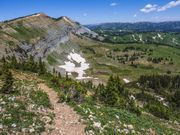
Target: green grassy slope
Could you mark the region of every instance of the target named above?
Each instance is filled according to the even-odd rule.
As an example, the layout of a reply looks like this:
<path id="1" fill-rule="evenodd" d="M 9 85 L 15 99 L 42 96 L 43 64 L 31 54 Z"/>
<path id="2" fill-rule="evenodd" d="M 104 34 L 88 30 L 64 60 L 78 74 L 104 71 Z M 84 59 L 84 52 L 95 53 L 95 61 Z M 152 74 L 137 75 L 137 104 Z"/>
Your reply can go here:
<path id="1" fill-rule="evenodd" d="M 77 38 L 75 42 L 79 42 L 80 48 L 84 55 L 90 63 L 91 68 L 89 69 L 88 74 L 90 74 L 94 75 L 99 78 L 107 80 L 105 79 L 111 74 L 116 74 L 120 75 L 121 78 L 129 78 L 130 80 L 134 80 L 138 78 L 140 75 L 147 74 L 166 74 L 169 70 L 172 74 L 176 74 L 180 73 L 179 66 L 180 68 L 180 56 L 179 49 L 177 48 L 162 45 L 146 44 L 106 44 L 93 42 L 86 40 L 81 40 L 81 43 Z"/>
<path id="2" fill-rule="evenodd" d="M 0 134 L 3 135 L 16 133 L 21 134 L 19 133 L 32 134 L 39 134 L 45 130 L 45 125 L 47 121 L 52 122 L 53 118 L 53 113 L 50 111 L 51 105 L 48 97 L 47 94 L 39 90 L 38 89 L 37 85 L 38 81 L 30 78 L 31 74 L 28 76 L 29 80 L 28 80 L 21 74 L 14 72 L 13 76 L 15 77 L 14 84 L 14 86 L 15 92 L 8 94 L 6 94 L 0 93 L 0 111 L 1 109 L 0 118 L 0 125 L 1 127 Z M 2 86 L 2 76 L 0 76 L 0 90 Z"/>

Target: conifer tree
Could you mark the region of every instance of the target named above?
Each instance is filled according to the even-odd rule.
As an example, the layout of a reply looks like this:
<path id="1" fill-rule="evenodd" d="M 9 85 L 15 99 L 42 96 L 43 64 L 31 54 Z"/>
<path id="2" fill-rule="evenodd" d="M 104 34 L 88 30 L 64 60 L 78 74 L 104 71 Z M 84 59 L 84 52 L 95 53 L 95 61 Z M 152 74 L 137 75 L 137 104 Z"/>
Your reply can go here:
<path id="1" fill-rule="evenodd" d="M 38 64 L 39 72 L 38 71 L 39 75 L 45 74 L 46 73 L 46 69 L 44 61 L 43 63 L 41 58 L 39 58 L 39 64 L 38 62 L 39 66 Z"/>
<path id="2" fill-rule="evenodd" d="M 6 59 L 4 55 L 1 60 L 3 67 L 4 69 L 4 67 L 8 67 L 8 64 Z"/>
<path id="3" fill-rule="evenodd" d="M 6 58 L 3 56 L 1 60 L 3 64 L 6 63 Z"/>
<path id="4" fill-rule="evenodd" d="M 37 72 L 38 70 L 37 64 L 34 60 L 34 57 L 31 55 L 30 54 L 28 61 L 27 60 L 27 65 L 24 66 L 26 66 L 25 69 L 26 69 L 33 72 Z"/>
<path id="5" fill-rule="evenodd" d="M 11 71 L 5 67 L 3 74 L 3 81 L 4 83 L 2 89 L 1 87 L 1 92 L 4 93 L 8 94 L 12 92 L 13 92 L 13 85 L 14 81 Z"/>
<path id="6" fill-rule="evenodd" d="M 58 73 L 58 77 L 60 80 L 61 76 L 61 73 L 59 71 Z"/>
<path id="7" fill-rule="evenodd" d="M 55 75 L 56 71 L 54 67 L 53 70 L 53 75 Z"/>
<path id="8" fill-rule="evenodd" d="M 180 90 L 179 90 L 175 92 L 173 97 L 173 101 L 176 103 L 177 107 L 180 107 Z"/>
<path id="9" fill-rule="evenodd" d="M 68 74 L 66 71 L 66 80 L 68 80 L 69 79 Z"/>
<path id="10" fill-rule="evenodd" d="M 109 80 L 108 80 L 106 88 L 101 92 L 101 97 L 104 102 L 109 105 L 113 105 L 111 106 L 115 105 L 118 99 L 118 90 L 116 86 L 115 84 L 114 86 L 114 83 L 115 81 L 113 76 L 110 76 Z"/>
<path id="11" fill-rule="evenodd" d="M 16 58 L 14 54 L 11 58 L 11 65 L 10 66 L 15 69 L 18 69 L 18 63 Z"/>

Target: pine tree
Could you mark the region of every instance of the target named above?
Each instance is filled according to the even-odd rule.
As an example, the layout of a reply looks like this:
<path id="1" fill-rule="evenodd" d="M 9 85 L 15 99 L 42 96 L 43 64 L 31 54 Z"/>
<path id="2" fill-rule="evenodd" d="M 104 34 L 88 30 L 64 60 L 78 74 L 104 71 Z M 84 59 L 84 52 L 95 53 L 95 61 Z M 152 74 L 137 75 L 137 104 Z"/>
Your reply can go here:
<path id="1" fill-rule="evenodd" d="M 60 80 L 61 76 L 61 73 L 59 71 L 58 73 L 58 77 Z"/>
<path id="2" fill-rule="evenodd" d="M 6 58 L 3 56 L 1 60 L 1 61 L 4 65 L 6 62 Z"/>
<path id="3" fill-rule="evenodd" d="M 180 107 L 180 90 L 179 90 L 175 92 L 173 97 L 173 101 L 176 103 L 177 107 Z"/>
<path id="4" fill-rule="evenodd" d="M 69 80 L 68 73 L 66 71 L 66 80 Z"/>
<path id="5" fill-rule="evenodd" d="M 121 83 L 119 76 L 115 76 L 117 77 L 114 77 L 114 81 L 113 82 L 117 89 L 119 93 L 117 94 L 123 94 L 124 92 L 124 88 Z"/>
<path id="6" fill-rule="evenodd" d="M 56 71 L 54 67 L 53 70 L 53 75 L 55 75 Z"/>
<path id="7" fill-rule="evenodd" d="M 13 85 L 14 81 L 11 71 L 8 70 L 10 69 L 4 69 L 3 78 L 4 84 L 2 88 L 1 87 L 1 92 L 4 93 L 8 94 L 12 92 L 13 92 Z"/>
<path id="8" fill-rule="evenodd" d="M 18 69 L 18 63 L 16 58 L 14 54 L 11 58 L 11 65 L 10 66 L 15 69 Z"/>
<path id="9" fill-rule="evenodd" d="M 44 61 L 43 63 L 41 58 L 39 58 L 39 64 L 38 62 L 39 66 L 38 64 L 39 72 L 38 71 L 39 75 L 45 74 L 46 73 L 46 69 Z"/>
<path id="10" fill-rule="evenodd" d="M 8 68 L 8 63 L 5 56 L 3 56 L 1 60 L 3 67 L 4 69 L 4 67 Z"/>
<path id="11" fill-rule="evenodd" d="M 115 82 L 115 80 L 113 76 L 110 76 L 109 80 L 108 80 L 106 88 L 101 92 L 101 97 L 102 99 L 106 104 L 114 106 L 117 102 L 118 100 L 118 90 L 114 82 Z"/>
<path id="12" fill-rule="evenodd" d="M 28 60 L 26 64 L 28 65 L 25 65 L 25 69 L 26 69 L 32 72 L 37 72 L 38 70 L 37 64 L 34 60 L 34 57 L 31 55 Z"/>
<path id="13" fill-rule="evenodd" d="M 104 92 L 105 86 L 103 84 L 99 84 L 97 87 L 96 89 L 95 87 L 94 99 L 99 99 L 97 100 L 103 101 L 104 96 L 103 98 L 102 94 L 103 96 L 103 90 Z"/>

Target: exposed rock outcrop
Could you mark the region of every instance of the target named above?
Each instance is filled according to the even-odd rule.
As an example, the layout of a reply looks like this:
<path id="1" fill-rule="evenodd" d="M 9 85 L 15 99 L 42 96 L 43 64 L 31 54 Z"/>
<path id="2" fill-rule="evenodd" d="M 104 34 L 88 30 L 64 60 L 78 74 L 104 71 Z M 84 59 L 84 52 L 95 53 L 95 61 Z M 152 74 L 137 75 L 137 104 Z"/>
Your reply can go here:
<path id="1" fill-rule="evenodd" d="M 87 36 L 99 39 L 102 39 L 95 33 L 76 22 L 64 16 L 57 19 L 56 18 L 52 18 L 42 13 L 39 13 L 31 15 L 27 16 L 4 22 L 0 24 L 0 51 L 0 58 L 4 55 L 12 55 L 14 52 L 16 56 L 20 57 L 24 57 L 26 55 L 24 54 L 36 56 L 35 57 L 35 58 L 44 57 L 53 50 L 55 50 L 60 43 L 64 43 L 68 41 L 70 39 L 70 35 L 72 34 L 76 35 L 81 36 L 84 34 Z"/>

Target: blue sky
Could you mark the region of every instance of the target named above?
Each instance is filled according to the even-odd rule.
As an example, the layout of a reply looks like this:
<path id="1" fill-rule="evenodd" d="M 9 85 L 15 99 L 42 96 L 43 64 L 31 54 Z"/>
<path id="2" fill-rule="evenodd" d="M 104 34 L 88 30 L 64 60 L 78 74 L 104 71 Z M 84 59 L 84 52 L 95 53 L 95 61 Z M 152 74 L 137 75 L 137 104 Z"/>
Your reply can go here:
<path id="1" fill-rule="evenodd" d="M 180 0 L 124 0 L 0 0 L 0 21 L 11 19 L 18 17 L 27 15 L 39 12 L 43 12 L 48 15 L 54 17 L 67 16 L 83 24 L 89 24 L 107 22 L 127 22 L 150 21 L 156 22 L 161 21 L 167 21 L 180 20 Z"/>

